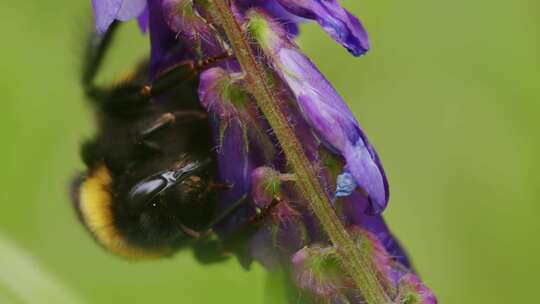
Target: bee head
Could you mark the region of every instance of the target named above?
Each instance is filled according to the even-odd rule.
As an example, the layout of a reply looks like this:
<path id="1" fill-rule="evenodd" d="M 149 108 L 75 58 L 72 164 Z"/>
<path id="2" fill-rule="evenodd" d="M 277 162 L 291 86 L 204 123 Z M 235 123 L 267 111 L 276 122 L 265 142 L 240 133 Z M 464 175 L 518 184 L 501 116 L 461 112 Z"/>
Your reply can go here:
<path id="1" fill-rule="evenodd" d="M 92 169 L 83 181 L 79 183 L 75 201 L 77 211 L 82 222 L 98 242 L 112 253 L 132 259 L 141 259 L 154 258 L 170 255 L 191 239 L 189 232 L 195 232 L 187 227 L 204 227 L 208 211 L 200 206 L 192 205 L 196 201 L 193 192 L 201 194 L 193 189 L 199 180 L 198 174 L 206 167 L 208 161 L 203 162 L 193 161 L 185 163 L 177 168 L 161 171 L 151 175 L 129 186 L 117 188 L 111 172 L 103 163 Z M 191 225 L 190 220 L 199 221 L 198 226 Z"/>

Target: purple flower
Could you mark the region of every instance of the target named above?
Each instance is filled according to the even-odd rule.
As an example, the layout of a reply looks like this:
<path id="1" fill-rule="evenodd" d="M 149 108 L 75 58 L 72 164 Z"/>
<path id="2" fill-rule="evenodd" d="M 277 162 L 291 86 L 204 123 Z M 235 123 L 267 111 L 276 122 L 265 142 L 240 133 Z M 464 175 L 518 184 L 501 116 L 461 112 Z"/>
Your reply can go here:
<path id="1" fill-rule="evenodd" d="M 145 12 L 146 4 L 146 0 L 92 0 L 92 4 L 95 17 L 95 21 L 97 31 L 102 33 L 105 32 L 114 20 L 126 21 L 131 19 L 140 17 L 139 21 L 141 28 L 145 29 L 147 24 L 147 16 Z"/>
<path id="2" fill-rule="evenodd" d="M 278 0 L 280 4 L 293 14 L 300 17 L 316 20 L 327 33 L 335 40 L 344 46 L 352 54 L 356 56 L 363 54 L 369 49 L 369 45 L 368 36 L 366 31 L 359 20 L 342 7 L 334 0 Z"/>
<path id="3" fill-rule="evenodd" d="M 381 213 L 385 208 L 388 201 L 388 184 L 382 166 L 374 149 L 370 144 L 347 105 L 313 64 L 296 46 L 288 37 L 284 29 L 262 12 L 250 11 L 249 15 L 249 31 L 258 43 L 276 72 L 288 86 L 294 96 L 303 116 L 319 137 L 330 149 L 340 154 L 346 161 L 345 171 L 339 180 L 336 193 L 338 197 L 350 195 L 357 184 L 368 194 L 371 204 L 367 211 L 371 213 Z"/>
<path id="4" fill-rule="evenodd" d="M 189 39 L 193 39 L 199 36 L 204 35 L 208 37 L 209 28 L 203 17 L 199 15 L 196 7 L 194 1 L 190 0 L 163 0 L 162 4 L 164 12 L 164 16 L 171 29 L 176 32 L 185 36 Z"/>
<path id="5" fill-rule="evenodd" d="M 255 205 L 260 208 L 269 208 L 272 202 L 279 193 L 280 192 L 281 184 L 280 173 L 268 167 L 259 167 L 252 171 L 251 176 L 251 181 L 252 187 L 251 192 L 251 196 Z"/>
<path id="6" fill-rule="evenodd" d="M 333 246 L 316 243 L 304 247 L 293 254 L 290 259 L 292 267 L 292 276 L 299 288 L 310 294 L 323 298 L 330 298 L 332 303 L 362 303 L 362 295 L 353 289 L 354 284 L 343 268 L 339 260 L 338 248 Z M 390 255 L 380 240 L 375 234 L 357 226 L 351 226 L 351 233 L 361 251 L 368 255 L 376 270 L 375 274 L 382 285 L 395 293 L 392 303 L 398 304 L 407 303 L 436 304 L 437 300 L 433 294 L 418 278 L 410 269 L 406 268 Z"/>

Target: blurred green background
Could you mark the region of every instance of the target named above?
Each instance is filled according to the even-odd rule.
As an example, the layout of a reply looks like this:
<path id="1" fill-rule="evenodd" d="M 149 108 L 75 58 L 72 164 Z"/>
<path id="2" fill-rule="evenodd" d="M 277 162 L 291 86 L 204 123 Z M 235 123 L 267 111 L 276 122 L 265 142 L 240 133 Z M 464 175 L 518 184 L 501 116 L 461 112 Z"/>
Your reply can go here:
<path id="1" fill-rule="evenodd" d="M 436 292 L 441 303 L 511 303 L 530 302 L 537 298 L 537 275 L 540 271 L 539 173 L 540 127 L 540 2 L 534 0 L 414 1 L 341 1 L 363 20 L 371 35 L 372 50 L 366 57 L 352 58 L 314 25 L 305 26 L 301 44 L 352 107 L 382 157 L 391 185 L 391 202 L 386 214 L 389 224 L 408 250 L 425 282 Z M 233 260 L 225 264 L 203 267 L 194 262 L 188 252 L 168 260 L 138 264 L 120 260 L 104 252 L 94 244 L 76 220 L 68 200 L 68 181 L 82 166 L 78 158 L 78 145 L 84 137 L 92 134 L 92 121 L 78 85 L 78 72 L 83 36 L 91 26 L 90 1 L 1 1 L 0 6 L 0 87 L 2 107 L 0 125 L 2 144 L 0 151 L 0 303 L 61 303 L 53 298 L 55 292 L 80 303 L 263 303 L 269 292 L 265 291 L 266 273 L 260 266 L 247 273 Z M 147 50 L 145 39 L 133 24 L 125 30 L 108 63 L 110 70 L 129 66 Z M 16 253 L 4 238 L 20 247 Z M 41 294 L 36 287 L 48 287 Z"/>

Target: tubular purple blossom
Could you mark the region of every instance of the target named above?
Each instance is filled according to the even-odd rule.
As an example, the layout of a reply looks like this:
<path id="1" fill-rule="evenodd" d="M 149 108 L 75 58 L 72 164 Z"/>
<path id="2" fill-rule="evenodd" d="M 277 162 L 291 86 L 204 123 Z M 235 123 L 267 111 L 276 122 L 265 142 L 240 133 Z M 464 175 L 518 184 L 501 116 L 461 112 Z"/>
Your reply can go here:
<path id="1" fill-rule="evenodd" d="M 216 67 L 205 71 L 200 75 L 199 96 L 202 105 L 211 113 L 211 117 L 214 127 L 214 136 L 217 147 L 219 181 L 232 185 L 230 189 L 224 191 L 220 197 L 220 210 L 225 210 L 244 196 L 250 190 L 250 177 L 253 161 L 250 157 L 248 136 L 246 122 L 241 117 L 237 107 L 241 108 L 245 106 L 247 96 L 241 89 L 239 74 Z M 245 209 L 246 214 L 240 215 L 236 218 L 228 219 L 232 227 L 245 220 L 244 216 L 251 212 Z"/>
<path id="2" fill-rule="evenodd" d="M 335 40 L 346 48 L 349 52 L 355 56 L 361 55 L 368 51 L 369 47 L 369 42 L 367 33 L 360 21 L 346 10 L 335 0 L 278 0 L 280 4 L 284 7 L 291 13 L 300 17 L 316 20 L 327 33 Z"/>
<path id="3" fill-rule="evenodd" d="M 270 19 L 263 13 L 253 10 L 248 15 L 250 33 L 258 43 L 276 72 L 287 85 L 296 98 L 299 107 L 304 117 L 320 138 L 330 149 L 342 155 L 346 161 L 345 175 L 340 178 L 341 183 L 337 185 L 337 196 L 346 196 L 352 193 L 354 183 L 358 184 L 368 195 L 372 204 L 367 211 L 371 213 L 381 213 L 385 208 L 388 201 L 388 183 L 378 157 L 374 149 L 370 144 L 351 112 L 343 100 L 324 77 L 306 56 L 302 54 L 293 42 L 289 40 L 286 33 L 280 25 Z"/>

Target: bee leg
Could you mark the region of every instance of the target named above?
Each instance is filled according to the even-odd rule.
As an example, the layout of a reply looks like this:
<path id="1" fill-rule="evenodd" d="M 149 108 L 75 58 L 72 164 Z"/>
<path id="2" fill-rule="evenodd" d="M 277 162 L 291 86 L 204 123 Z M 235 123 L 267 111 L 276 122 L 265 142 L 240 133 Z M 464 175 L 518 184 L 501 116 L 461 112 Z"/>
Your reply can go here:
<path id="1" fill-rule="evenodd" d="M 235 211 L 241 206 L 244 204 L 247 198 L 247 194 L 244 194 L 242 197 L 232 204 L 225 210 L 216 216 L 212 222 L 207 226 L 209 231 L 213 227 L 218 224 L 228 216 Z"/>
<path id="2" fill-rule="evenodd" d="M 200 232 L 192 229 L 182 224 L 179 224 L 180 229 L 187 235 L 193 238 L 194 239 L 199 239 L 203 236 L 207 234 L 207 232 L 206 231 Z"/>
<path id="3" fill-rule="evenodd" d="M 197 61 L 191 60 L 182 61 L 163 71 L 158 74 L 153 82 L 142 87 L 140 91 L 140 94 L 145 97 L 156 97 L 183 82 L 187 80 L 192 79 L 200 72 L 210 66 L 222 60 L 232 57 L 231 52 L 225 52 L 225 53 L 212 57 Z"/>
<path id="4" fill-rule="evenodd" d="M 195 110 L 188 110 L 184 111 L 167 112 L 163 114 L 157 119 L 151 123 L 149 125 L 139 132 L 138 137 L 141 141 L 147 139 L 160 130 L 174 123 L 186 123 L 194 121 L 201 121 L 207 118 L 207 114 L 203 111 Z"/>
<path id="5" fill-rule="evenodd" d="M 233 186 L 232 184 L 225 182 L 220 182 L 210 181 L 207 186 L 207 191 L 213 192 L 215 191 L 220 192 L 218 191 L 223 191 L 230 190 Z"/>
<path id="6" fill-rule="evenodd" d="M 147 140 L 143 140 L 139 142 L 140 145 L 145 148 L 147 152 L 153 154 L 157 154 L 162 155 L 163 151 L 163 150 L 160 146 L 160 145 L 152 141 Z"/>
<path id="7" fill-rule="evenodd" d="M 229 258 L 229 254 L 225 250 L 221 242 L 215 239 L 204 239 L 196 242 L 193 246 L 193 252 L 194 256 L 199 263 L 204 264 L 209 264 L 221 262 Z"/>

